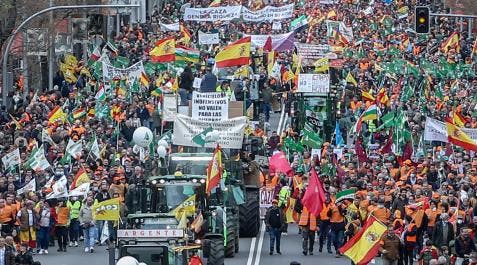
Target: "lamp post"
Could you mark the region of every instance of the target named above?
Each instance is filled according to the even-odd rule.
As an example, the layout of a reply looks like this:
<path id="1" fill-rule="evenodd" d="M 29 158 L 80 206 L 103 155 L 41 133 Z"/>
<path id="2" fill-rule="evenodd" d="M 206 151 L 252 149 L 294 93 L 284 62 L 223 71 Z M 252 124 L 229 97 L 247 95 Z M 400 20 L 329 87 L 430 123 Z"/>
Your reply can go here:
<path id="1" fill-rule="evenodd" d="M 56 6 L 47 8 L 37 12 L 29 17 L 20 24 L 14 31 L 9 38 L 5 49 L 3 54 L 2 71 L 2 81 L 3 87 L 1 92 L 2 94 L 2 105 L 6 106 L 6 102 L 7 96 L 10 91 L 10 88 L 6 86 L 7 82 L 7 67 L 9 52 L 13 43 L 14 37 L 19 31 L 23 29 L 24 26 L 28 23 L 34 18 L 41 15 L 52 11 L 59 10 L 79 9 L 112 8 L 137 8 L 141 6 L 138 4 L 114 4 L 110 5 L 80 5 L 60 6 Z"/>

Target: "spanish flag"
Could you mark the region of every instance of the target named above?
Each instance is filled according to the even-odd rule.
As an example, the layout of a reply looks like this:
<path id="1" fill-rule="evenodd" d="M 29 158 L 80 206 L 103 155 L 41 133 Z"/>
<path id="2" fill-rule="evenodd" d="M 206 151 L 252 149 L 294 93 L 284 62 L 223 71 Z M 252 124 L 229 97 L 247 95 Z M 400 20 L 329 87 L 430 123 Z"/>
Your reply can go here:
<path id="1" fill-rule="evenodd" d="M 249 64 L 251 45 L 251 37 L 249 36 L 241 39 L 223 48 L 223 50 L 218 53 L 215 57 L 216 64 L 217 68 L 222 68 L 226 67 L 239 66 Z"/>
<path id="2" fill-rule="evenodd" d="M 467 120 L 461 113 L 456 110 L 453 110 L 453 123 L 458 126 L 460 127 L 464 127 Z"/>
<path id="3" fill-rule="evenodd" d="M 56 106 L 48 115 L 48 121 L 51 123 L 53 123 L 59 120 L 63 122 L 65 121 L 67 116 L 66 113 L 64 113 L 60 106 Z"/>
<path id="4" fill-rule="evenodd" d="M 384 87 L 380 89 L 377 95 L 377 102 L 383 104 L 383 105 L 387 105 L 389 102 L 389 97 L 388 97 L 386 89 Z"/>
<path id="5" fill-rule="evenodd" d="M 221 0 L 214 0 L 210 3 L 209 8 L 212 7 L 217 7 L 221 5 Z"/>
<path id="6" fill-rule="evenodd" d="M 356 265 L 363 265 L 367 264 L 375 257 L 379 250 L 380 246 L 380 242 L 382 235 L 386 232 L 387 228 L 386 226 L 377 220 L 375 216 L 370 216 L 363 227 L 359 232 L 348 241 L 344 246 L 339 249 L 339 252 L 351 259 Z"/>
<path id="7" fill-rule="evenodd" d="M 91 182 L 90 181 L 90 179 L 86 172 L 87 171 L 83 168 L 82 168 L 78 170 L 78 171 L 74 178 L 74 179 L 70 187 L 70 190 L 72 190 L 81 185 L 82 184 Z"/>
<path id="8" fill-rule="evenodd" d="M 449 50 L 454 48 L 457 53 L 460 53 L 460 41 L 459 34 L 456 32 L 455 32 L 451 34 L 451 35 L 446 41 L 441 44 L 441 48 L 443 49 L 444 53 L 448 53 Z"/>
<path id="9" fill-rule="evenodd" d="M 466 150 L 471 150 L 477 152 L 477 142 L 476 142 L 469 136 L 458 127 L 454 124 L 449 121 L 446 121 L 446 126 L 448 137 L 448 141 L 453 144 L 461 147 Z"/>
<path id="10" fill-rule="evenodd" d="M 149 87 L 150 81 L 146 74 L 143 72 L 141 72 L 140 81 L 141 84 L 146 87 Z"/>
<path id="11" fill-rule="evenodd" d="M 150 51 L 149 55 L 151 56 L 151 60 L 154 62 L 170 62 L 175 61 L 175 39 L 171 37 L 172 38 L 169 38 L 163 39 L 157 42 L 156 41 L 156 46 Z"/>
<path id="12" fill-rule="evenodd" d="M 188 29 L 182 24 L 180 26 L 180 31 L 183 35 L 183 37 L 178 41 L 186 45 L 190 44 L 191 38 L 192 36 Z"/>
<path id="13" fill-rule="evenodd" d="M 206 191 L 207 194 L 210 194 L 211 190 L 217 186 L 220 182 L 222 174 L 222 157 L 221 150 L 220 146 L 217 146 L 214 152 L 213 157 L 208 166 L 207 170 Z"/>

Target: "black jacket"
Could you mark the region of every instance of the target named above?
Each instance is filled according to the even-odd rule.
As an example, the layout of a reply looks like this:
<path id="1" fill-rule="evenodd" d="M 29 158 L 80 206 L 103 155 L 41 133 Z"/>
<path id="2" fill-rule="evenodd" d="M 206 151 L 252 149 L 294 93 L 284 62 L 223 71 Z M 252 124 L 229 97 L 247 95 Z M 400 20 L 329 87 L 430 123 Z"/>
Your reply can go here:
<path id="1" fill-rule="evenodd" d="M 439 246 L 449 246 L 449 242 L 455 239 L 454 229 L 452 224 L 448 222 L 447 223 L 448 230 L 447 235 L 447 242 L 444 242 L 443 229 L 443 223 L 442 221 L 438 221 L 435 225 L 432 238 L 434 245 Z"/>
<path id="2" fill-rule="evenodd" d="M 282 229 L 284 227 L 285 223 L 285 217 L 282 210 L 280 208 L 272 206 L 268 208 L 265 217 L 265 223 L 267 227 L 276 228 Z"/>

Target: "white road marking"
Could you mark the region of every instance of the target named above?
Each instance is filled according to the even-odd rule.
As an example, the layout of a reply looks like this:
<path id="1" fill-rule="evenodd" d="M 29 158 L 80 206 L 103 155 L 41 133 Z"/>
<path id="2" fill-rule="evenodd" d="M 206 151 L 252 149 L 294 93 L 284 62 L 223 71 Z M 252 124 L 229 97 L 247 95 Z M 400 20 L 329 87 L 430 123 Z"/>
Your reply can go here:
<path id="1" fill-rule="evenodd" d="M 262 249 L 263 242 L 265 230 L 265 226 L 263 222 L 261 225 L 260 237 L 259 238 L 257 249 L 257 253 L 254 265 L 256 265 L 260 264 L 261 253 Z"/>
<path id="2" fill-rule="evenodd" d="M 255 250 L 256 237 L 253 237 L 251 241 L 250 247 L 249 254 L 247 262 L 247 265 L 251 265 L 252 263 Z"/>

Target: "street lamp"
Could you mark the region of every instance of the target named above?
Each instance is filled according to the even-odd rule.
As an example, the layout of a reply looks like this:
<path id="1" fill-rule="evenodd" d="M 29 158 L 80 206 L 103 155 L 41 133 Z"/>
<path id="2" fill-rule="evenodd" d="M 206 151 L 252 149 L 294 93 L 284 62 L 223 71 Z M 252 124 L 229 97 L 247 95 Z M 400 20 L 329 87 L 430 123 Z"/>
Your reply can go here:
<path id="1" fill-rule="evenodd" d="M 82 5 L 60 6 L 56 6 L 47 8 L 37 12 L 29 17 L 20 24 L 13 32 L 8 40 L 6 47 L 3 54 L 2 71 L 2 78 L 3 80 L 2 85 L 3 87 L 1 92 L 2 94 L 2 105 L 6 106 L 7 95 L 11 88 L 6 87 L 7 81 L 7 67 L 9 52 L 13 43 L 14 37 L 19 31 L 23 29 L 24 26 L 34 18 L 43 14 L 47 13 L 51 11 L 59 10 L 76 9 L 114 8 L 127 8 L 129 7 L 134 8 L 138 8 L 141 6 L 138 4 L 113 4 L 109 5 Z"/>

